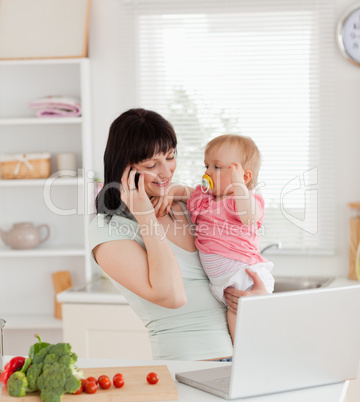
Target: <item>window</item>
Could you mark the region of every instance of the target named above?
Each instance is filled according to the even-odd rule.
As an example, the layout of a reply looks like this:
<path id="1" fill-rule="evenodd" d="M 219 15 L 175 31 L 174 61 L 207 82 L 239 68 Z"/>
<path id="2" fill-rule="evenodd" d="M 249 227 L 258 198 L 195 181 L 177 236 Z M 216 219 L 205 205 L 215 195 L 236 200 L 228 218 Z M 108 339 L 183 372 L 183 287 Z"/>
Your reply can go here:
<path id="1" fill-rule="evenodd" d="M 331 121 L 332 111 L 332 74 L 331 69 L 334 43 L 332 4 L 327 0 L 275 0 L 213 1 L 131 0 L 125 2 L 124 24 L 128 43 L 134 48 L 137 105 L 157 111 L 173 123 L 178 137 L 178 165 L 175 180 L 191 185 L 199 184 L 204 171 L 203 148 L 210 139 L 221 134 L 240 134 L 253 137 L 262 154 L 262 166 L 259 177 L 259 189 L 265 200 L 266 208 L 262 239 L 262 246 L 282 240 L 283 252 L 330 254 L 334 252 L 334 214 L 332 172 L 333 136 Z"/>

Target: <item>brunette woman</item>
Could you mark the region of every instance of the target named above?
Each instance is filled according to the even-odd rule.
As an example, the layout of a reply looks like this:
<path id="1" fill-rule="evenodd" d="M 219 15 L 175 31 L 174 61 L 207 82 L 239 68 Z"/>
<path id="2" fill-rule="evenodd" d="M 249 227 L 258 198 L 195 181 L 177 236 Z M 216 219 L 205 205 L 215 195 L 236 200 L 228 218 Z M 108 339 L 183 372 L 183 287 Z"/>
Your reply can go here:
<path id="1" fill-rule="evenodd" d="M 140 109 L 131 109 L 121 115 L 112 123 L 104 156 L 104 186 L 97 199 L 97 215 L 90 225 L 89 239 L 94 259 L 128 301 L 130 305 L 147 327 L 154 359 L 171 360 L 226 360 L 231 358 L 233 348 L 227 325 L 226 307 L 215 298 L 209 288 L 209 281 L 202 268 L 195 245 L 189 214 L 184 203 L 174 201 L 171 211 L 157 217 L 150 199 L 164 197 L 170 185 L 176 166 L 175 156 L 177 141 L 173 126 L 156 112 Z M 255 284 L 251 291 L 242 291 L 230 288 L 225 292 L 228 308 L 236 312 L 238 297 L 243 296 L 268 293 L 255 272 L 252 277 Z"/>

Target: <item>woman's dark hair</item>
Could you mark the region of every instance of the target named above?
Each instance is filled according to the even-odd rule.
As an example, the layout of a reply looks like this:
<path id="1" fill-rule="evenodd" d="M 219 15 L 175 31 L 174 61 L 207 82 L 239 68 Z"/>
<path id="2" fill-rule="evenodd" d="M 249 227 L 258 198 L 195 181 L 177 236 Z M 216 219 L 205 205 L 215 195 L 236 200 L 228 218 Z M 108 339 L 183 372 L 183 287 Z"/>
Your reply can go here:
<path id="1" fill-rule="evenodd" d="M 166 153 L 173 149 L 176 149 L 177 141 L 175 132 L 170 122 L 169 122 L 156 112 L 143 109 L 130 109 L 122 114 L 114 120 L 110 127 L 108 139 L 104 155 L 104 185 L 96 199 L 96 205 L 97 213 L 107 214 L 110 218 L 115 214 L 120 214 L 125 212 L 126 207 L 120 198 L 120 181 L 125 168 L 129 164 L 134 164 L 153 157 L 153 155 L 161 153 Z"/>

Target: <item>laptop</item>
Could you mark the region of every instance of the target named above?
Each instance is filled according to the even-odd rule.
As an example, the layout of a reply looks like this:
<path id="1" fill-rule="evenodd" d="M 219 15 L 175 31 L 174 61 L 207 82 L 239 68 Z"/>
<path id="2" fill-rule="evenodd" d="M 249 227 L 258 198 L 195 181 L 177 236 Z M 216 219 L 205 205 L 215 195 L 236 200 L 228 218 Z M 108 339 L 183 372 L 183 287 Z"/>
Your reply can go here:
<path id="1" fill-rule="evenodd" d="M 175 376 L 178 381 L 226 399 L 245 398 L 335 383 L 356 378 L 360 356 L 360 321 L 359 317 L 360 301 L 360 284 L 345 287 L 275 293 L 270 295 L 245 297 L 239 299 L 232 365 L 225 364 L 221 367 L 179 373 Z"/>

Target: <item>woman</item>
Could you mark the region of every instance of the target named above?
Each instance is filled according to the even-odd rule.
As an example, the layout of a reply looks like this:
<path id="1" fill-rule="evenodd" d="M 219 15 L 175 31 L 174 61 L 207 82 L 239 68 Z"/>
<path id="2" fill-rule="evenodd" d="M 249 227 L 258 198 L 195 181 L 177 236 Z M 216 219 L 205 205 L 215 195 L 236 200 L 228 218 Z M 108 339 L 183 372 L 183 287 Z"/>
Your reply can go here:
<path id="1" fill-rule="evenodd" d="M 89 236 L 94 258 L 103 271 L 108 275 L 147 327 L 154 359 L 203 360 L 220 360 L 232 358 L 232 344 L 226 322 L 226 308 L 215 299 L 210 290 L 207 277 L 201 266 L 185 204 L 178 202 L 172 203 L 173 213 L 157 217 L 150 199 L 164 197 L 172 179 L 176 166 L 175 152 L 177 143 L 176 136 L 171 124 L 155 112 L 139 109 L 131 109 L 121 115 L 112 123 L 104 156 L 104 186 L 97 199 L 97 217 L 91 222 Z M 225 294 L 230 310 L 236 311 L 238 296 L 267 293 L 257 275 L 249 271 L 255 283 L 253 291 L 245 292 L 229 288 Z"/>

